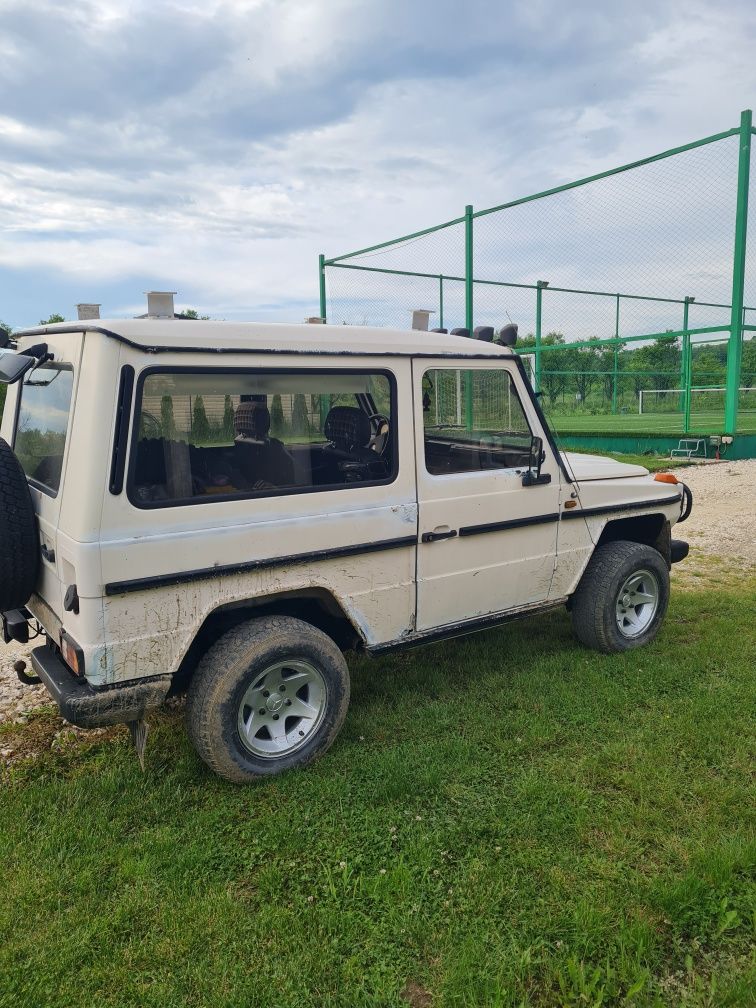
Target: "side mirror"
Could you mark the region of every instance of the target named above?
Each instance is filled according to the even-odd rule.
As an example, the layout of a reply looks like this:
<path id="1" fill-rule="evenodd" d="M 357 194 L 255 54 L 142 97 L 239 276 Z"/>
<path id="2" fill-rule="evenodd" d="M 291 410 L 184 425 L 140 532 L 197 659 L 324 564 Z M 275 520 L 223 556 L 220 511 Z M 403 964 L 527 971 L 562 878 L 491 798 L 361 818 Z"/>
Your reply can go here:
<path id="1" fill-rule="evenodd" d="M 0 353 L 0 383 L 7 384 L 13 384 L 21 378 L 33 367 L 37 365 L 38 361 L 32 357 L 7 351 L 6 353 Z"/>
<path id="2" fill-rule="evenodd" d="M 533 436 L 531 440 L 528 471 L 522 475 L 522 485 L 525 487 L 537 485 L 548 485 L 551 481 L 551 475 L 547 473 L 541 474 L 541 467 L 545 457 L 543 449 L 543 439 L 539 436 Z"/>

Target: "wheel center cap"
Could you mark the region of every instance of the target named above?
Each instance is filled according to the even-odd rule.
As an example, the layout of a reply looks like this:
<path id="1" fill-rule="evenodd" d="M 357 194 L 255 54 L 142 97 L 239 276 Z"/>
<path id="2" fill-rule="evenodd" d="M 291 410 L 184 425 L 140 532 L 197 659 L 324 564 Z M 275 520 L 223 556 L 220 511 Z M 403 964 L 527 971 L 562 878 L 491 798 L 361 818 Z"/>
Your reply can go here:
<path id="1" fill-rule="evenodd" d="M 266 706 L 269 712 L 276 713 L 282 708 L 284 701 L 280 694 L 275 692 L 270 694 L 266 701 Z"/>
<path id="2" fill-rule="evenodd" d="M 623 598 L 622 601 L 622 605 L 627 608 L 630 604 L 631 600 L 630 596 L 626 594 Z"/>

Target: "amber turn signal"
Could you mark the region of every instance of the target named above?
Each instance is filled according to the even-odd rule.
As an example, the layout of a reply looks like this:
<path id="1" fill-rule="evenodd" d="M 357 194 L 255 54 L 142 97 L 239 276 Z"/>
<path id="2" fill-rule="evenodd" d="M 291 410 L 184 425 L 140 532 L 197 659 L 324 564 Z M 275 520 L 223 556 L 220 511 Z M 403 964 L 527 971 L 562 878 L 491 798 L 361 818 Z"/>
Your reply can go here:
<path id="1" fill-rule="evenodd" d="M 675 475 L 669 472 L 657 472 L 654 476 L 654 480 L 659 482 L 671 484 L 678 484 L 679 482 Z"/>

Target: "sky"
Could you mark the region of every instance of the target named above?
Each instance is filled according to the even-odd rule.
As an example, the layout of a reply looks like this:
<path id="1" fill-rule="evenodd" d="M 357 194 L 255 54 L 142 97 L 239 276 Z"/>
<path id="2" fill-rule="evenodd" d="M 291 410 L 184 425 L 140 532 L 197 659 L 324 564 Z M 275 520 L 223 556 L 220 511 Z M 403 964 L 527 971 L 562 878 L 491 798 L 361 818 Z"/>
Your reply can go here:
<path id="1" fill-rule="evenodd" d="M 330 257 L 461 215 L 465 205 L 490 206 L 735 126 L 741 110 L 756 102 L 756 4 L 734 0 L 712 3 L 616 0 L 611 4 L 535 0 L 502 4 L 500 0 L 182 0 L 178 2 L 0 0 L 0 318 L 17 328 L 56 312 L 74 318 L 76 302 L 101 302 L 103 317 L 129 317 L 145 310 L 145 290 L 176 290 L 178 307 L 194 307 L 214 318 L 295 321 L 318 314 L 317 254 Z"/>

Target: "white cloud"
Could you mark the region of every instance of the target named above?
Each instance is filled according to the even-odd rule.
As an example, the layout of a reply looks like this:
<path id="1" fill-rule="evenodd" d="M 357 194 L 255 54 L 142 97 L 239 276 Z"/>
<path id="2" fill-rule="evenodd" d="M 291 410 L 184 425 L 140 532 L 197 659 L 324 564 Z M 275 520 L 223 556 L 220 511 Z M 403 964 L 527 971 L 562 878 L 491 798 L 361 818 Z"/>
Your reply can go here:
<path id="1" fill-rule="evenodd" d="M 185 0 L 170 4 L 97 2 L 66 7 L 3 3 L 4 78 L 12 94 L 0 122 L 0 224 L 8 238 L 0 248 L 0 266 L 24 282 L 10 285 L 1 313 L 16 325 L 37 318 L 35 276 L 41 289 L 54 276 L 57 289 L 73 303 L 106 285 L 126 312 L 148 277 L 162 278 L 191 302 L 231 315 L 273 303 L 316 310 L 316 253 L 338 254 L 463 213 L 464 204 L 491 205 L 735 124 L 738 109 L 754 92 L 754 15 L 749 6 L 614 5 L 610 12 L 579 4 L 568 11 L 549 0 L 506 7 L 480 0 L 468 5 L 339 0 L 214 0 L 208 4 Z M 37 48 L 54 30 L 58 42 L 40 62 Z"/>

